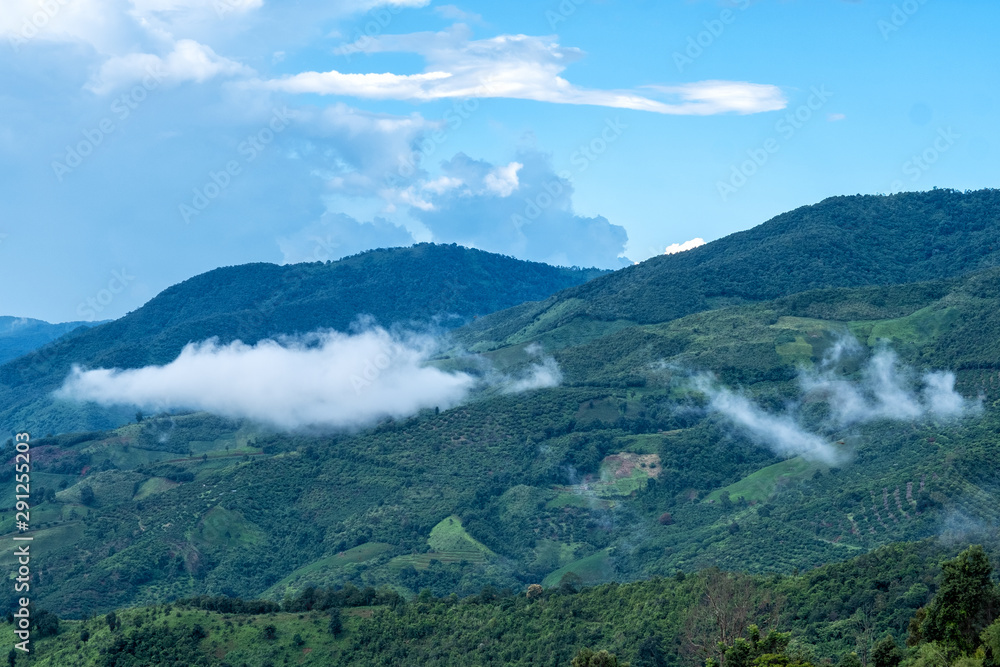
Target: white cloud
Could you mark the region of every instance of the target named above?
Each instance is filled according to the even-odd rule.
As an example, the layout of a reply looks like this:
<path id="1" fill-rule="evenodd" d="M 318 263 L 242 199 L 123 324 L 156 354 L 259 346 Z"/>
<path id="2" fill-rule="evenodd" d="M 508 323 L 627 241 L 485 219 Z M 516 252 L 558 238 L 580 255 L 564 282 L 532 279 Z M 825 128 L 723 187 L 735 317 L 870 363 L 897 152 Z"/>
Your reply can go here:
<path id="1" fill-rule="evenodd" d="M 555 173 L 546 155 L 533 151 L 522 151 L 507 165 L 496 165 L 459 154 L 441 165 L 442 177 L 448 179 L 420 180 L 389 195 L 396 201 L 411 206 L 410 214 L 427 228 L 437 242 L 451 242 L 526 259 L 558 265 L 617 268 L 627 239 L 626 230 L 602 217 L 585 217 L 574 214 L 572 203 L 573 185 L 565 178 Z"/>
<path id="2" fill-rule="evenodd" d="M 439 5 L 434 8 L 435 13 L 446 19 L 471 23 L 482 23 L 482 16 L 476 13 L 467 12 L 454 5 Z"/>
<path id="3" fill-rule="evenodd" d="M 501 197 L 508 197 L 518 188 L 519 184 L 517 173 L 523 166 L 523 164 L 516 162 L 512 162 L 505 166 L 497 167 L 487 174 L 483 182 L 487 191 L 495 194 Z"/>
<path id="4" fill-rule="evenodd" d="M 818 371 L 804 371 L 800 376 L 800 384 L 805 394 L 823 398 L 830 406 L 833 425 L 838 428 L 883 419 L 897 421 L 916 421 L 930 416 L 944 419 L 953 418 L 975 413 L 979 408 L 978 402 L 967 400 L 954 390 L 955 374 L 949 371 L 929 372 L 919 376 L 914 370 L 899 363 L 896 353 L 887 348 L 880 349 L 864 364 L 859 381 L 850 381 L 834 374 L 834 370 L 843 359 L 859 355 L 863 349 L 853 337 L 845 337 L 834 346 Z"/>
<path id="5" fill-rule="evenodd" d="M 674 243 L 667 247 L 664 254 L 669 255 L 677 254 L 706 244 L 703 238 L 695 238 L 683 243 Z"/>
<path id="6" fill-rule="evenodd" d="M 457 405 L 471 392 L 476 380 L 466 373 L 441 371 L 425 364 L 437 347 L 435 340 L 422 336 L 393 336 L 383 329 L 376 328 L 359 334 L 323 333 L 281 343 L 267 340 L 252 346 L 237 342 L 222 346 L 212 340 L 186 346 L 176 360 L 166 365 L 130 370 L 86 370 L 74 368 L 56 397 L 78 401 L 92 401 L 102 405 L 136 405 L 152 411 L 179 409 L 202 410 L 229 417 L 250 419 L 288 430 L 310 427 L 329 428 L 360 428 L 386 417 L 402 418 L 422 409 Z"/>
<path id="7" fill-rule="evenodd" d="M 834 464 L 842 460 L 843 455 L 833 444 L 801 427 L 792 416 L 769 414 L 747 398 L 717 384 L 711 376 L 702 373 L 694 378 L 694 387 L 708 397 L 710 410 L 722 415 L 746 432 L 753 439 L 768 447 L 781 456 L 801 456 L 806 459 Z"/>
<path id="8" fill-rule="evenodd" d="M 482 40 L 471 40 L 468 28 L 458 24 L 447 31 L 366 37 L 341 49 L 345 53 L 407 52 L 423 55 L 427 64 L 426 71 L 417 74 L 320 72 L 312 71 L 260 83 L 267 88 L 288 92 L 351 96 L 364 98 L 427 101 L 448 98 L 512 98 L 564 104 L 592 105 L 680 115 L 706 115 L 733 112 L 744 114 L 781 109 L 787 104 L 782 91 L 777 86 L 742 82 L 708 81 L 671 86 L 648 86 L 644 89 L 668 97 L 666 103 L 634 91 L 588 89 L 575 86 L 559 75 L 582 56 L 580 49 L 560 47 L 555 38 L 520 35 L 504 35 Z"/>
<path id="9" fill-rule="evenodd" d="M 708 80 L 699 82 L 670 86 L 649 86 L 645 87 L 676 98 L 677 102 L 665 106 L 661 113 L 684 115 L 712 115 L 731 112 L 742 114 L 750 114 L 783 109 L 787 104 L 784 94 L 779 87 L 772 85 L 733 81 Z"/>
<path id="10" fill-rule="evenodd" d="M 370 426 L 387 417 L 403 418 L 432 407 L 446 409 L 464 401 L 477 388 L 495 387 L 506 394 L 559 385 L 562 375 L 554 359 L 544 356 L 539 348 L 527 350 L 536 359 L 523 373 L 511 376 L 494 371 L 487 361 L 481 360 L 483 375 L 478 377 L 465 372 L 444 371 L 427 364 L 434 354 L 441 350 L 441 341 L 429 335 L 410 333 L 393 334 L 380 327 L 371 327 L 351 334 L 328 331 L 246 345 L 238 341 L 222 346 L 215 339 L 187 345 L 175 360 L 165 365 L 123 370 L 74 368 L 54 395 L 60 399 L 81 402 L 94 402 L 102 406 L 133 405 L 149 411 L 196 410 L 264 423 L 283 430 L 318 429 L 354 429 Z"/>
<path id="11" fill-rule="evenodd" d="M 892 350 L 880 349 L 863 365 L 859 379 L 855 380 L 836 375 L 835 371 L 845 360 L 863 357 L 865 350 L 854 337 L 844 336 L 835 343 L 817 370 L 802 370 L 799 379 L 803 397 L 824 400 L 829 405 L 831 415 L 825 427 L 833 432 L 859 424 L 882 420 L 917 422 L 927 418 L 950 419 L 977 414 L 981 409 L 980 402 L 967 400 L 954 390 L 955 376 L 952 372 L 928 372 L 918 377 L 914 369 L 901 365 Z M 769 414 L 746 397 L 719 385 L 711 375 L 699 374 L 692 381 L 693 387 L 709 397 L 709 410 L 722 415 L 753 438 L 783 456 L 798 455 L 832 464 L 845 456 L 820 435 L 805 428 L 798 422 L 796 406 L 785 415 Z"/>
<path id="12" fill-rule="evenodd" d="M 557 362 L 552 356 L 545 355 L 541 347 L 537 342 L 525 347 L 525 353 L 539 360 L 531 363 L 525 371 L 515 376 L 505 378 L 497 382 L 501 385 L 503 393 L 518 393 L 538 389 L 558 386 L 562 381 L 563 376 Z"/>
<path id="13" fill-rule="evenodd" d="M 173 44 L 173 50 L 164 57 L 146 53 L 134 53 L 123 56 L 110 58 L 103 63 L 98 74 L 88 86 L 95 93 L 102 94 L 123 86 L 129 85 L 152 76 L 159 80 L 174 83 L 189 81 L 201 83 L 217 76 L 251 75 L 253 70 L 241 64 L 218 55 L 209 47 L 191 40 L 183 39 Z"/>

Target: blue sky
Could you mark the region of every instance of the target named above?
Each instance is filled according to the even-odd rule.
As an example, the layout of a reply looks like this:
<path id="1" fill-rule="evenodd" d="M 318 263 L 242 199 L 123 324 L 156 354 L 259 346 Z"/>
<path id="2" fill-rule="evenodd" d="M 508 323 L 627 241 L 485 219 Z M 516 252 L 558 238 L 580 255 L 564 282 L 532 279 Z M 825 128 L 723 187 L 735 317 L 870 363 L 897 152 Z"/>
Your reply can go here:
<path id="1" fill-rule="evenodd" d="M 438 3 L 427 0 L 9 0 L 0 19 L 0 255 L 4 272 L 0 313 L 58 321 L 118 317 L 174 283 L 215 267 L 256 261 L 283 262 L 327 260 L 373 247 L 425 241 L 456 242 L 534 260 L 570 265 L 622 266 L 698 238 L 709 241 L 830 195 L 947 188 L 997 187 L 1000 142 L 995 2 L 792 0 L 737 1 L 587 0 Z"/>

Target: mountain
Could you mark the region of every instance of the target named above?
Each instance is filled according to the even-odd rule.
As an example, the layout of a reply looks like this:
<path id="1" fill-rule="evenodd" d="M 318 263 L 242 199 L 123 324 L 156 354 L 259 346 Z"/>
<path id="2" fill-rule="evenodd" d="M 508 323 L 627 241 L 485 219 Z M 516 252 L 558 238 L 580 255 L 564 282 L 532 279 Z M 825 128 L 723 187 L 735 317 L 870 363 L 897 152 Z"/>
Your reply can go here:
<path id="1" fill-rule="evenodd" d="M 154 417 L 113 429 L 36 438 L 32 448 L 33 492 L 46 499 L 32 506 L 33 546 L 45 568 L 34 604 L 70 618 L 201 595 L 285 600 L 319 587 L 383 588 L 408 599 L 484 596 L 483 588 L 520 590 L 537 583 L 548 589 L 662 578 L 715 566 L 760 575 L 762 582 L 797 570 L 806 571 L 838 564 L 900 541 L 963 539 L 996 529 L 1000 448 L 1000 268 L 932 266 L 933 252 L 894 276 L 923 271 L 948 275 L 929 281 L 852 287 L 823 286 L 763 299 L 741 297 L 664 321 L 597 320 L 578 287 L 475 320 L 452 334 L 473 350 L 434 360 L 442 368 L 476 368 L 484 358 L 507 374 L 538 359 L 537 342 L 560 368 L 562 384 L 538 390 L 484 392 L 451 410 L 427 410 L 359 432 L 320 435 L 273 433 L 252 424 L 199 413 Z M 907 613 L 927 599 L 909 572 L 905 594 L 896 579 L 880 580 L 819 613 L 835 644 L 858 624 L 845 619 L 887 603 L 886 591 L 907 595 Z M 653 305 L 667 302 L 659 291 L 623 291 L 622 308 L 635 314 L 644 297 Z M 899 250 L 865 240 L 853 254 L 892 256 Z M 296 290 L 275 292 L 290 321 L 314 321 L 280 296 Z M 954 233 L 969 239 L 988 225 L 968 218 Z M 0 512 L 0 535 L 15 531 L 14 514 Z M 403 630 L 431 635 L 421 616 Z M 606 286 L 634 268 L 592 280 Z M 0 554 L 9 562 L 14 546 L 9 539 Z M 795 245 L 786 251 L 792 265 L 799 261 Z M 14 506 L 13 488 L 0 506 Z"/>
<path id="2" fill-rule="evenodd" d="M 47 576 L 35 599 L 40 606 L 74 618 L 118 606 L 204 594 L 281 599 L 314 585 L 390 586 L 407 594 L 472 595 L 485 586 L 518 588 L 537 582 L 550 589 L 571 574 L 587 585 L 698 570 L 710 566 L 760 573 L 804 570 L 853 557 L 892 542 L 995 527 L 1000 421 L 1000 269 L 988 269 L 960 278 L 901 286 L 827 289 L 704 312 L 663 324 L 635 326 L 553 352 L 566 378 L 560 387 L 514 394 L 494 394 L 449 410 L 424 412 L 359 433 L 315 436 L 266 433 L 252 424 L 196 414 L 149 418 L 111 431 L 63 435 L 34 441 L 34 480 L 48 500 L 32 510 Z M 965 419 L 932 413 L 832 424 L 834 401 L 800 394 L 799 368 L 817 368 L 846 334 L 858 338 L 856 356 L 837 367 L 836 386 L 865 386 L 867 370 L 887 344 L 897 353 L 902 377 L 940 369 L 957 369 L 959 390 L 972 401 Z M 707 400 L 688 381 L 697 371 L 714 371 L 722 384 L 742 389 L 754 419 L 788 429 L 785 410 L 796 405 L 797 439 L 816 438 L 835 449 L 841 441 L 849 455 L 837 462 L 794 455 L 706 407 Z M 520 345 L 489 353 L 496 364 L 514 367 L 530 356 Z M 14 515 L 0 516 L 0 534 L 14 530 Z"/>
<path id="3" fill-rule="evenodd" d="M 885 196 L 863 195 L 834 197 L 780 215 L 760 225 L 679 254 L 659 256 L 564 291 L 540 303 L 528 304 L 477 321 L 466 340 L 485 349 L 544 334 L 555 345 L 561 344 L 557 329 L 569 327 L 585 335 L 602 334 L 628 325 L 664 322 L 719 306 L 766 300 L 818 288 L 900 284 L 959 276 L 967 272 L 1000 265 L 1000 190 L 984 190 L 962 193 L 950 189 Z"/>
<path id="4" fill-rule="evenodd" d="M 238 339 L 248 344 L 279 335 L 311 332 L 323 328 L 345 330 L 363 314 L 383 325 L 408 324 L 451 328 L 488 313 L 540 298 L 600 275 L 605 271 L 561 268 L 457 246 L 425 244 L 410 247 L 368 251 L 336 262 L 286 265 L 253 264 L 215 269 L 167 289 L 143 306 L 124 317 L 89 330 L 76 331 L 42 349 L 0 366 L 0 424 L 7 433 L 15 429 L 52 432 L 114 426 L 131 413 L 108 411 L 91 406 L 73 407 L 53 404 L 47 395 L 59 386 L 74 363 L 91 367 L 132 368 L 172 361 L 187 343 L 217 337 L 223 344 Z"/>
<path id="5" fill-rule="evenodd" d="M 3 316 L 0 320 L 0 365 L 28 353 L 79 327 L 91 327 L 101 323 L 85 322 L 70 322 L 53 324 L 37 319 Z"/>

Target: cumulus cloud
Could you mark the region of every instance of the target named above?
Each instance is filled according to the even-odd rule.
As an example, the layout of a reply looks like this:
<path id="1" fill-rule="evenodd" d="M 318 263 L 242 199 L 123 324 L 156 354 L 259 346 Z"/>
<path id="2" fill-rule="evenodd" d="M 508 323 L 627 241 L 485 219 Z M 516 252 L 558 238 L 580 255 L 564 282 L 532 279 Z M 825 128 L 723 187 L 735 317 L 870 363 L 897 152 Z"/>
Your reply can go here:
<path id="1" fill-rule="evenodd" d="M 250 75 L 254 70 L 237 62 L 218 55 L 209 47 L 189 39 L 183 39 L 176 42 L 170 52 L 162 57 L 147 53 L 133 53 L 108 59 L 102 65 L 98 73 L 88 86 L 94 93 L 103 94 L 118 88 L 151 78 L 157 82 L 179 83 L 186 81 L 201 83 L 217 76 Z"/>
<path id="2" fill-rule="evenodd" d="M 266 340 L 252 346 L 237 342 L 222 346 L 213 340 L 188 345 L 172 363 L 129 370 L 74 368 L 56 397 L 79 401 L 92 401 L 104 406 L 135 405 L 151 411 L 181 409 L 202 410 L 233 418 L 248 418 L 286 430 L 305 427 L 354 428 L 370 425 L 385 417 L 403 418 L 425 408 L 453 406 L 464 400 L 477 382 L 470 374 L 444 371 L 425 364 L 438 346 L 430 336 L 395 336 L 378 328 L 355 334 L 329 332 L 279 342 Z"/>
<path id="3" fill-rule="evenodd" d="M 340 49 L 341 53 L 416 53 L 426 60 L 426 71 L 414 74 L 378 73 L 348 73 L 332 70 L 323 72 L 311 71 L 260 82 L 264 87 L 287 92 L 353 96 L 362 98 L 425 101 L 453 98 L 511 98 L 562 104 L 591 105 L 677 115 L 708 115 L 732 112 L 746 114 L 783 109 L 788 102 L 778 86 L 731 81 L 707 81 L 668 86 L 647 86 L 642 91 L 589 89 L 573 85 L 560 75 L 569 65 L 584 57 L 580 49 L 559 46 L 556 38 L 521 35 L 504 35 L 472 41 L 470 30 L 462 23 L 444 31 L 365 37 Z"/>
<path id="4" fill-rule="evenodd" d="M 318 221 L 291 235 L 279 239 L 278 244 L 283 256 L 283 263 L 331 261 L 373 248 L 408 246 L 415 242 L 414 237 L 406 229 L 384 219 L 376 218 L 370 222 L 361 222 L 345 214 L 339 213 L 326 213 Z"/>
<path id="5" fill-rule="evenodd" d="M 460 153 L 441 165 L 442 178 L 417 182 L 395 193 L 396 200 L 412 207 L 411 214 L 431 232 L 435 240 L 451 242 L 550 264 L 618 268 L 628 237 L 624 227 L 612 224 L 602 216 L 586 217 L 575 214 L 572 204 L 573 187 L 567 178 L 554 172 L 546 155 L 533 151 L 522 151 L 508 165 L 495 165 Z"/>
<path id="6" fill-rule="evenodd" d="M 664 254 L 669 255 L 677 254 L 706 244 L 705 240 L 699 237 L 690 240 L 683 243 L 674 243 L 666 247 Z"/>
<path id="7" fill-rule="evenodd" d="M 819 461 L 831 465 L 842 461 L 845 455 L 824 438 L 803 428 L 792 415 L 776 415 L 766 412 L 745 396 L 734 392 L 718 384 L 711 375 L 701 374 L 694 377 L 693 386 L 709 398 L 709 410 L 724 417 L 746 433 L 754 440 L 768 447 L 781 456 L 800 456 L 808 460 Z"/>
<path id="8" fill-rule="evenodd" d="M 350 333 L 328 331 L 247 345 L 237 341 L 223 346 L 214 339 L 187 345 L 175 360 L 165 365 L 123 370 L 74 368 L 55 395 L 58 399 L 96 403 L 103 406 L 132 405 L 154 412 L 168 410 L 200 410 L 232 418 L 251 419 L 283 430 L 318 429 L 354 429 L 370 426 L 387 417 L 402 418 L 432 407 L 449 408 L 462 402 L 476 389 L 494 387 L 507 394 L 554 386 L 562 380 L 557 362 L 537 351 L 532 354 L 539 359 L 515 377 L 493 371 L 487 364 L 483 374 L 441 370 L 427 363 L 441 348 L 441 341 L 427 334 L 391 333 L 377 326 Z"/>

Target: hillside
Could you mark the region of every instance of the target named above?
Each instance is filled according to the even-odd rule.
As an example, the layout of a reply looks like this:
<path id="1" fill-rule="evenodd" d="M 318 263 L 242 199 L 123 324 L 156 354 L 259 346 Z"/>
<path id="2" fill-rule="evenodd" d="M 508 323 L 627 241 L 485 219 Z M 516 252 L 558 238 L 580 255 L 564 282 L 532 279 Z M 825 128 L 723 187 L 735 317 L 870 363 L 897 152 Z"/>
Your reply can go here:
<path id="1" fill-rule="evenodd" d="M 580 589 L 575 583 L 527 591 L 486 589 L 464 598 L 431 596 L 428 591 L 407 602 L 390 589 L 312 589 L 281 604 L 216 597 L 191 598 L 177 603 L 119 610 L 112 616 L 59 623 L 58 634 L 37 638 L 34 665 L 53 667 L 103 665 L 274 665 L 283 664 L 352 666 L 437 665 L 548 665 L 566 667 L 583 647 L 607 650 L 636 667 L 701 667 L 708 656 L 718 656 L 713 640 L 732 648 L 736 637 L 752 637 L 749 624 L 759 624 L 763 633 L 787 630 L 785 651 L 801 665 L 843 664 L 851 658 L 883 664 L 875 655 L 887 646 L 899 657 L 917 658 L 929 640 L 914 633 L 910 619 L 919 618 L 945 598 L 955 576 L 942 574 L 947 564 L 974 553 L 970 550 L 955 558 L 961 546 L 930 541 L 890 545 L 840 564 L 828 565 L 798 576 L 767 577 L 727 574 L 714 569 L 639 582 Z M 985 636 L 986 663 L 1000 650 L 1000 625 L 994 624 Z M 12 645 L 14 636 L 8 624 L 0 625 L 0 637 Z M 973 626 L 975 633 L 996 618 L 994 611 Z M 947 651 L 947 642 L 938 642 L 934 648 Z M 997 554 L 995 541 L 986 553 Z"/>
<path id="2" fill-rule="evenodd" d="M 996 268 L 956 279 L 903 286 L 829 289 L 696 314 L 666 324 L 635 326 L 554 353 L 565 375 L 564 386 L 519 394 L 494 394 L 448 411 L 430 411 L 353 435 L 313 437 L 261 433 L 254 425 L 198 415 L 150 418 L 112 431 L 59 436 L 36 441 L 34 479 L 49 499 L 34 509 L 37 547 L 47 563 L 38 604 L 73 618 L 122 606 L 203 594 L 280 599 L 312 585 L 388 585 L 411 596 L 426 588 L 438 596 L 474 594 L 485 585 L 520 588 L 534 582 L 553 587 L 571 573 L 586 584 L 633 580 L 714 566 L 758 573 L 800 571 L 856 556 L 894 541 L 923 539 L 967 526 L 995 526 L 999 383 L 1000 282 Z M 926 415 L 831 424 L 832 401 L 800 397 L 799 367 L 817 367 L 839 338 L 849 333 L 859 339 L 858 357 L 837 370 L 841 383 L 862 383 L 870 360 L 887 344 L 914 370 L 953 368 L 965 397 L 983 396 L 982 409 L 963 418 Z M 722 384 L 742 389 L 766 414 L 800 403 L 800 425 L 831 447 L 843 440 L 849 456 L 835 464 L 783 454 L 709 409 L 690 383 L 691 372 L 714 370 Z M 520 345 L 490 353 L 496 365 L 516 365 L 526 356 Z M 3 513 L 0 533 L 13 529 L 13 515 Z"/>
<path id="3" fill-rule="evenodd" d="M 223 343 L 239 339 L 248 344 L 279 335 L 311 332 L 323 328 L 345 330 L 362 315 L 369 315 L 385 327 L 398 323 L 451 328 L 480 316 L 527 301 L 538 300 L 564 288 L 585 282 L 604 271 L 560 268 L 452 245 L 420 244 L 412 247 L 369 251 L 337 262 L 287 265 L 253 264 L 215 269 L 167 289 L 139 309 L 118 320 L 87 330 L 77 331 L 42 349 L 0 367 L 0 424 L 7 433 L 20 428 L 44 433 L 117 426 L 128 413 L 53 404 L 47 395 L 61 384 L 73 363 L 94 367 L 131 368 L 172 361 L 187 343 L 216 337 Z"/>
<path id="4" fill-rule="evenodd" d="M 465 340 L 485 350 L 544 334 L 557 346 L 564 337 L 594 336 L 631 324 L 658 323 L 724 305 L 766 300 L 819 288 L 898 284 L 947 278 L 1000 264 L 1000 189 L 962 193 L 946 189 L 885 196 L 863 195 L 835 197 L 785 213 L 757 226 L 676 255 L 659 256 L 563 292 L 541 303 L 525 305 L 476 321 Z"/>
<path id="5" fill-rule="evenodd" d="M 84 322 L 69 322 L 54 324 L 35 319 L 5 316 L 0 318 L 0 365 L 28 353 L 40 347 L 81 326 L 90 327 L 100 323 Z"/>

